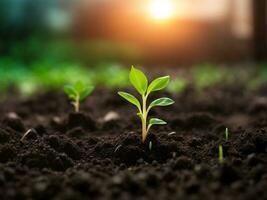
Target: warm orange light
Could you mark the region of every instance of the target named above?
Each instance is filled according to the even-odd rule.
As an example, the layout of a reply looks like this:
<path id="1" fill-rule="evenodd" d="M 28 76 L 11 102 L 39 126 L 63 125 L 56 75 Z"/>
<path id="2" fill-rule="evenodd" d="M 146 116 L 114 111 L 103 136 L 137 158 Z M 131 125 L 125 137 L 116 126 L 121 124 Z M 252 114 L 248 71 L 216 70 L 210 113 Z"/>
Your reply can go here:
<path id="1" fill-rule="evenodd" d="M 150 14 L 154 19 L 161 20 L 166 20 L 172 18 L 174 15 L 174 6 L 172 0 L 151 0 L 150 4 L 149 5 L 149 10 Z"/>

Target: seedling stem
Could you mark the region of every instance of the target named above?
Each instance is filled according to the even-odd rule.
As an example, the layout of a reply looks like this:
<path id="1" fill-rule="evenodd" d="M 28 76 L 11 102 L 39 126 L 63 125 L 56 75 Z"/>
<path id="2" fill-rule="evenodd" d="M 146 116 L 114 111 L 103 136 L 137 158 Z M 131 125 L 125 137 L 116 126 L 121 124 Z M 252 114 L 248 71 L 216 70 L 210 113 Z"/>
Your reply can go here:
<path id="1" fill-rule="evenodd" d="M 223 146 L 221 145 L 219 145 L 219 162 L 221 165 L 224 161 L 223 148 Z"/>
<path id="2" fill-rule="evenodd" d="M 79 102 L 80 100 L 79 94 L 77 94 L 77 98 L 76 96 L 74 103 L 73 101 L 72 103 L 75 109 L 75 112 L 79 112 L 80 104 Z"/>
<path id="3" fill-rule="evenodd" d="M 227 127 L 225 130 L 225 140 L 228 141 L 229 136 L 229 132 Z"/>

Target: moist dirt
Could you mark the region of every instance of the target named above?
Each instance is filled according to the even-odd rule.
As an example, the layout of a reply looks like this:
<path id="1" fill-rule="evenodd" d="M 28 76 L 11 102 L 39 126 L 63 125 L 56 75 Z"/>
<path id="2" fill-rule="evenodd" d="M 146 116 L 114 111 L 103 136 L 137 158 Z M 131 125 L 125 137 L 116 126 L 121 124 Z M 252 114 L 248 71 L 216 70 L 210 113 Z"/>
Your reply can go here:
<path id="1" fill-rule="evenodd" d="M 172 106 L 154 109 L 149 116 L 161 118 L 169 123 L 164 126 L 153 126 L 145 143 L 141 142 L 140 124 L 135 108 L 117 95 L 117 91 L 98 89 L 82 104 L 80 113 L 74 113 L 70 103 L 63 93 L 49 92 L 24 100 L 12 95 L 0 104 L 0 200 L 25 199 L 38 199 L 42 200 L 55 199 L 157 199 L 161 200 L 166 199 L 236 199 L 267 199 L 267 89 L 263 88 L 257 91 L 246 91 L 242 86 L 226 87 L 219 85 L 200 93 L 188 88 L 182 94 L 174 95 L 167 93 L 162 93 L 152 96 L 151 99 L 164 96 L 173 98 L 176 103 Z M 218 148 L 221 143 L 224 151 L 224 163 L 218 163 Z M 226 126 L 229 130 L 229 138 L 226 142 L 224 133 Z"/>

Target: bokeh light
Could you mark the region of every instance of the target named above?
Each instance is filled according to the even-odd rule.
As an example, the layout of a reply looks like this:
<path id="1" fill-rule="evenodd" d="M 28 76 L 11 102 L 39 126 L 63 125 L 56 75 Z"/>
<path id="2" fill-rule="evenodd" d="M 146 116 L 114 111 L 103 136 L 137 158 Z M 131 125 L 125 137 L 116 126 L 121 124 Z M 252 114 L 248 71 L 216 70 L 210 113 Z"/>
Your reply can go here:
<path id="1" fill-rule="evenodd" d="M 171 18 L 174 17 L 174 5 L 173 1 L 169 0 L 151 0 L 149 3 L 149 12 L 152 18 L 159 20 L 166 20 Z"/>

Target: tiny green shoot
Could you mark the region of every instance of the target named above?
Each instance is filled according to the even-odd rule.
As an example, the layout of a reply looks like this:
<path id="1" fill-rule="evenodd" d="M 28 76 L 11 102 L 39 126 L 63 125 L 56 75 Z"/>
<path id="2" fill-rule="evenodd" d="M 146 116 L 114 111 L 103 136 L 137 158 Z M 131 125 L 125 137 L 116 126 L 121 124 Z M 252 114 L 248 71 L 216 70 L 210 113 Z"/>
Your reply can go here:
<path id="1" fill-rule="evenodd" d="M 75 112 L 79 112 L 80 106 L 80 102 L 86 99 L 92 92 L 94 88 L 93 86 L 87 86 L 84 82 L 80 81 L 79 81 L 72 85 L 68 85 L 64 86 L 64 91 L 65 93 L 69 98 L 72 102 L 73 105 L 75 109 Z"/>
<path id="2" fill-rule="evenodd" d="M 219 162 L 221 165 L 224 161 L 223 148 L 223 147 L 220 143 L 219 148 Z"/>
<path id="3" fill-rule="evenodd" d="M 140 117 L 142 124 L 142 142 L 145 142 L 147 136 L 150 129 L 153 125 L 162 125 L 166 124 L 166 122 L 160 119 L 156 118 L 151 118 L 147 124 L 149 111 L 153 108 L 157 106 L 168 106 L 173 104 L 174 102 L 172 99 L 165 97 L 160 98 L 155 100 L 151 102 L 149 106 L 147 106 L 148 102 L 147 101 L 150 93 L 156 91 L 158 91 L 164 89 L 168 85 L 170 78 L 169 76 L 160 77 L 154 80 L 149 84 L 147 78 L 144 73 L 140 70 L 132 66 L 129 76 L 130 82 L 141 96 L 142 100 L 142 105 L 137 98 L 130 94 L 125 92 L 118 92 L 119 95 L 137 107 L 138 111 L 137 115 Z"/>
<path id="4" fill-rule="evenodd" d="M 149 144 L 149 150 L 152 151 L 152 146 L 153 148 L 152 144 L 153 146 L 152 141 L 150 141 Z"/>
<path id="5" fill-rule="evenodd" d="M 229 131 L 227 127 L 225 130 L 225 140 L 228 141 L 229 137 Z"/>
<path id="6" fill-rule="evenodd" d="M 28 135 L 32 132 L 35 132 L 36 134 L 36 130 L 34 129 L 30 129 L 26 131 L 20 140 L 21 143 L 24 143 L 24 141 L 27 136 Z"/>

